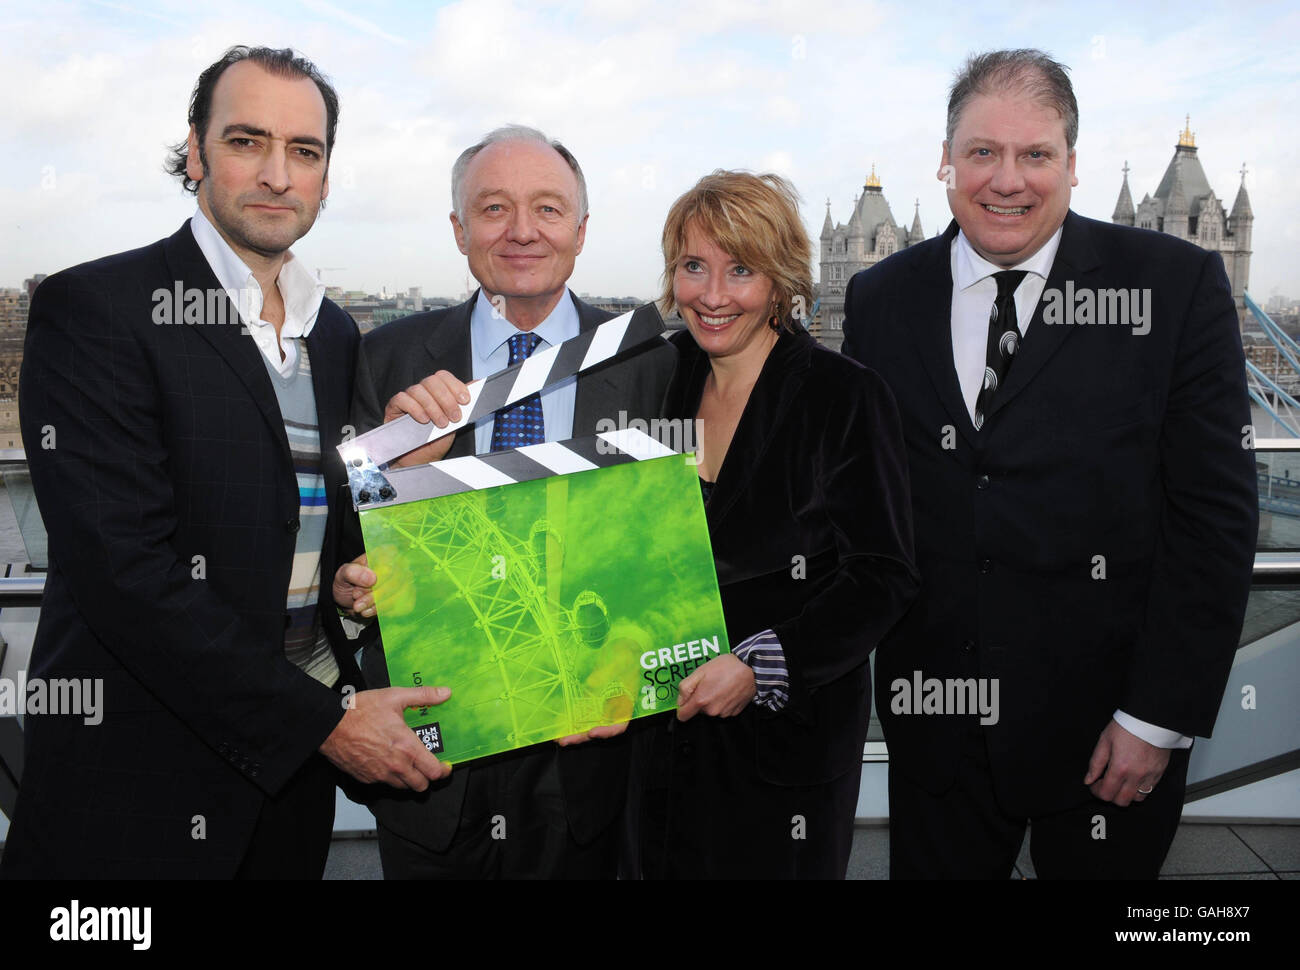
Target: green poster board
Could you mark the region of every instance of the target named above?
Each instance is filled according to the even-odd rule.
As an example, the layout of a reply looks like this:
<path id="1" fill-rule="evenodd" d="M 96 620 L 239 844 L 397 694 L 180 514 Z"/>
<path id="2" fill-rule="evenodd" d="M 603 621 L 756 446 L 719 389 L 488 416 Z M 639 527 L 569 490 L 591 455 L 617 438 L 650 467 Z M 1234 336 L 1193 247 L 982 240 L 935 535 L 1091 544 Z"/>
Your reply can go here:
<path id="1" fill-rule="evenodd" d="M 457 763 L 581 732 L 595 726 L 675 709 L 677 682 L 708 660 L 729 650 L 697 474 L 687 456 L 674 455 L 362 510 L 361 519 L 370 567 L 377 573 L 376 605 L 391 683 L 395 686 L 450 686 L 453 694 L 443 705 L 407 711 L 407 721 L 442 760 Z"/>

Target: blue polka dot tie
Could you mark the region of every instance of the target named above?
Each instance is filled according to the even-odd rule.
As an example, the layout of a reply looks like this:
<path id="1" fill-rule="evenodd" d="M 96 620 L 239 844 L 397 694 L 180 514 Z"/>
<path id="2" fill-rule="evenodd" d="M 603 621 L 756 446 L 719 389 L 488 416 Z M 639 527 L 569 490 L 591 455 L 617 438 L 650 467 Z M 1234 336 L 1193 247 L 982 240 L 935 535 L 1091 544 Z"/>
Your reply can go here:
<path id="1" fill-rule="evenodd" d="M 490 448 L 493 452 L 527 445 L 544 443 L 545 439 L 543 412 L 539 394 L 535 393 L 510 407 L 496 411 Z M 508 341 L 509 365 L 514 365 L 530 357 L 541 341 L 536 333 L 515 333 Z"/>

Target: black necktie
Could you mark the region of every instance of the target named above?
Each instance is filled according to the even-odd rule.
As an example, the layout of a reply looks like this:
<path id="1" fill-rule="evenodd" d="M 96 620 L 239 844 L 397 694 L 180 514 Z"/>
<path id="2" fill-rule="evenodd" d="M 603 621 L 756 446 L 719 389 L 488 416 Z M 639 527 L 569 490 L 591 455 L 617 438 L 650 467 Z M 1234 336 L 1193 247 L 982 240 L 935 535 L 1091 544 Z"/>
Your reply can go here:
<path id="1" fill-rule="evenodd" d="M 997 285 L 997 294 L 989 319 L 985 370 L 982 385 L 975 404 L 974 425 L 977 430 L 982 428 L 985 413 L 991 406 L 995 394 L 1004 381 L 1021 339 L 1014 296 L 1015 290 L 1026 275 L 1026 271 L 1001 271 L 993 275 Z"/>

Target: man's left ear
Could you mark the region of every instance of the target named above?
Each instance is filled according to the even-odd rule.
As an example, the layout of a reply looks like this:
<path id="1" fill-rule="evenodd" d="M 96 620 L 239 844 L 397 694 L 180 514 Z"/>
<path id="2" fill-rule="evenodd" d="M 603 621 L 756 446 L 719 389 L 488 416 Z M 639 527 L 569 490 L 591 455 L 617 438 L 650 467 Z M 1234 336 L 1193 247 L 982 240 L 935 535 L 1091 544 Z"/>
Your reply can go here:
<path id="1" fill-rule="evenodd" d="M 201 152 L 195 126 L 191 124 L 187 138 L 186 175 L 192 181 L 197 183 L 201 181 L 204 175 Z"/>
<path id="2" fill-rule="evenodd" d="M 584 215 L 578 227 L 577 236 L 577 244 L 575 254 L 580 254 L 585 243 L 585 234 L 589 213 Z"/>
<path id="3" fill-rule="evenodd" d="M 1068 157 L 1068 167 L 1071 179 L 1071 186 L 1076 188 L 1079 183 L 1076 173 L 1076 153 L 1074 149 L 1070 149 Z"/>

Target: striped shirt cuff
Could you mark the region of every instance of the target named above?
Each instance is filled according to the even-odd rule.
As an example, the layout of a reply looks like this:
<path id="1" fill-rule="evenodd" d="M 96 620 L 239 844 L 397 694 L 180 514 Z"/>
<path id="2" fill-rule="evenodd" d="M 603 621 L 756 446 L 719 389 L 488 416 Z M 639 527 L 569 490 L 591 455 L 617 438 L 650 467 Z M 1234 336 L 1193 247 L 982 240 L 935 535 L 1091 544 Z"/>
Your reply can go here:
<path id="1" fill-rule="evenodd" d="M 753 703 L 773 711 L 780 711 L 789 700 L 789 674 L 782 646 L 776 634 L 769 629 L 749 637 L 733 648 L 732 653 L 751 668 L 755 676 L 756 692 Z"/>

